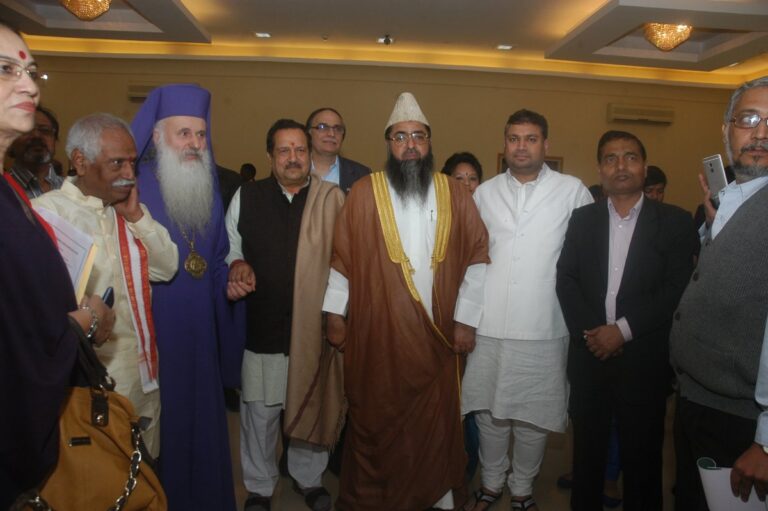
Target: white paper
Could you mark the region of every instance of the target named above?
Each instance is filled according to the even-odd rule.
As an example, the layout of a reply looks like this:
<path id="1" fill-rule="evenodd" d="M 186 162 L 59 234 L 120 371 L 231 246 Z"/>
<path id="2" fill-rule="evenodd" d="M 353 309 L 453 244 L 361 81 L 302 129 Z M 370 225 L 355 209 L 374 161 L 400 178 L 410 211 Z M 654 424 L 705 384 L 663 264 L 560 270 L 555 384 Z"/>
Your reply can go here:
<path id="1" fill-rule="evenodd" d="M 36 208 L 37 213 L 50 225 L 56 236 L 59 251 L 64 261 L 76 292 L 78 302 L 82 299 L 92 266 L 96 247 L 92 237 L 78 229 L 61 217 L 50 211 L 42 208 Z"/>
<path id="2" fill-rule="evenodd" d="M 748 501 L 744 502 L 739 498 L 733 496 L 730 483 L 731 468 L 723 467 L 717 467 L 714 461 L 710 458 L 700 458 L 697 462 L 708 506 L 711 511 L 764 511 L 768 508 L 765 502 L 761 502 L 758 498 L 753 487 Z"/>

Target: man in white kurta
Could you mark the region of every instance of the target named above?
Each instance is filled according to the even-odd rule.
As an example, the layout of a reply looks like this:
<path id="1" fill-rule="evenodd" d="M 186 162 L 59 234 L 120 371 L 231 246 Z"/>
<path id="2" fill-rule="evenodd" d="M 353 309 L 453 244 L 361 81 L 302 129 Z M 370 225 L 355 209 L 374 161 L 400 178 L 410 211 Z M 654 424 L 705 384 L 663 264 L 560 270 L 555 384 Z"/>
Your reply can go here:
<path id="1" fill-rule="evenodd" d="M 142 436 L 151 455 L 157 456 L 159 449 L 160 394 L 158 385 L 157 364 L 149 299 L 150 281 L 168 281 L 176 274 L 178 262 L 177 248 L 164 227 L 155 221 L 145 207 L 139 203 L 134 181 L 135 147 L 127 125 L 121 120 L 106 114 L 93 114 L 77 121 L 70 131 L 66 150 L 79 175 L 72 181 L 66 180 L 61 189 L 52 191 L 34 200 L 33 205 L 44 216 L 55 214 L 92 238 L 95 248 L 94 265 L 85 289 L 86 295 L 102 295 L 109 286 L 114 289 L 115 324 L 109 340 L 95 351 L 116 383 L 115 390 L 129 399 L 135 407 L 137 415 L 151 419 Z"/>
<path id="2" fill-rule="evenodd" d="M 521 110 L 509 117 L 505 131 L 505 161 L 509 170 L 480 185 L 473 196 L 489 232 L 491 264 L 487 267 L 483 316 L 477 331 L 477 346 L 469 356 L 462 386 L 462 413 L 475 412 L 480 436 L 480 458 L 483 488 L 476 496 L 476 510 L 485 509 L 502 490 L 506 478 L 513 500 L 521 503 L 515 509 L 537 509 L 532 499 L 533 481 L 539 471 L 549 431 L 563 432 L 566 426 L 568 388 L 566 374 L 568 332 L 555 292 L 556 265 L 572 210 L 592 202 L 591 194 L 579 179 L 552 170 L 544 163 L 548 131 L 546 119 L 535 112 Z M 507 478 L 510 435 L 514 436 L 512 472 Z"/>

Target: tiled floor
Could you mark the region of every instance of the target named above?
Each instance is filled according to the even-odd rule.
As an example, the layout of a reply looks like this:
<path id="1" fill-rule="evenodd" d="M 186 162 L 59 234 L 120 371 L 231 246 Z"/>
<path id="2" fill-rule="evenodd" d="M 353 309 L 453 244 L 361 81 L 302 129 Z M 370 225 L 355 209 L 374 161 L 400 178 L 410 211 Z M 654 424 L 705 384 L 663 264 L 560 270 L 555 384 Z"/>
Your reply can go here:
<path id="1" fill-rule="evenodd" d="M 541 511 L 569 511 L 569 492 L 556 487 L 556 478 L 570 470 L 571 457 L 570 446 L 570 434 L 551 434 L 549 438 L 542 469 L 534 489 L 534 496 Z M 674 467 L 673 448 L 671 435 L 673 407 L 668 406 L 664 452 L 664 511 L 670 511 L 674 508 L 671 493 Z M 237 414 L 229 412 L 228 416 L 232 448 L 233 468 L 238 509 L 242 509 L 247 493 L 243 486 L 239 458 L 239 419 Z M 293 490 L 290 479 L 282 478 L 277 487 L 272 504 L 272 511 L 303 511 L 307 510 L 302 498 Z M 338 493 L 338 479 L 328 471 L 324 477 L 324 484 L 335 500 Z M 506 497 L 494 506 L 493 511 L 509 511 L 508 497 Z M 472 489 L 479 485 L 479 477 L 476 477 Z"/>

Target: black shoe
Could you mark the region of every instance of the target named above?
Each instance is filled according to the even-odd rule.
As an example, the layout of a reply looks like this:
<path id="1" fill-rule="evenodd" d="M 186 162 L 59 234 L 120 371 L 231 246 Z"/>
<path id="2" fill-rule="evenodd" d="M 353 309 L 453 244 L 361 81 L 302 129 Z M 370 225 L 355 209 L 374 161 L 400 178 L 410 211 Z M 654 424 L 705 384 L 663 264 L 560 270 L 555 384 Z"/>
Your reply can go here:
<path id="1" fill-rule="evenodd" d="M 271 511 L 271 497 L 267 497 L 254 493 L 250 493 L 244 504 L 244 511 Z"/>
<path id="2" fill-rule="evenodd" d="M 294 484 L 295 489 L 303 496 L 306 504 L 311 511 L 330 511 L 332 507 L 331 497 L 327 490 L 323 486 L 312 488 L 300 489 L 297 484 Z"/>

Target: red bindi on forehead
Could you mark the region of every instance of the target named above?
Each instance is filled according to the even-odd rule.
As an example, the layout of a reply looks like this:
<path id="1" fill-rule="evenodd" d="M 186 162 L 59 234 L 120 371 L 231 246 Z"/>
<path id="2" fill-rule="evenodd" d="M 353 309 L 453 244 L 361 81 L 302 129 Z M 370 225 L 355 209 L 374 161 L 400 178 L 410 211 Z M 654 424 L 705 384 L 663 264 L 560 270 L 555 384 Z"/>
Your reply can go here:
<path id="1" fill-rule="evenodd" d="M 19 53 L 19 57 L 23 60 L 25 60 L 27 56 L 26 52 L 22 51 L 24 50 L 19 50 L 18 55 Z"/>

